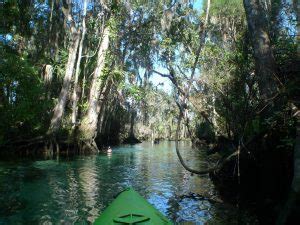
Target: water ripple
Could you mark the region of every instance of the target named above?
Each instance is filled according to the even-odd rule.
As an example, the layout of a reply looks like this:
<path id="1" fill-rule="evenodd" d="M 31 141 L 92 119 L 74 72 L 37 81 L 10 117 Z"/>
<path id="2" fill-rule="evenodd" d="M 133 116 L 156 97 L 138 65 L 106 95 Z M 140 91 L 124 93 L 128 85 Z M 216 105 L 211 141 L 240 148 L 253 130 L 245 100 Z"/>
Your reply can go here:
<path id="1" fill-rule="evenodd" d="M 234 224 L 230 218 L 238 213 L 234 207 L 225 207 L 221 203 L 213 204 L 209 201 L 197 198 L 181 197 L 193 193 L 214 197 L 215 192 L 208 176 L 192 176 L 184 170 L 178 161 L 174 148 L 174 143 L 168 142 L 163 142 L 158 145 L 153 145 L 149 143 L 145 143 L 134 146 L 124 146 L 113 149 L 113 153 L 109 155 L 103 154 L 98 155 L 77 157 L 72 160 L 52 160 L 29 162 L 18 162 L 12 163 L 0 162 L 0 225 L 7 224 L 91 224 L 120 191 L 129 186 L 134 188 L 152 204 L 177 224 Z M 199 154 L 191 149 L 189 143 L 181 143 L 181 151 L 185 158 L 192 167 L 200 165 Z"/>

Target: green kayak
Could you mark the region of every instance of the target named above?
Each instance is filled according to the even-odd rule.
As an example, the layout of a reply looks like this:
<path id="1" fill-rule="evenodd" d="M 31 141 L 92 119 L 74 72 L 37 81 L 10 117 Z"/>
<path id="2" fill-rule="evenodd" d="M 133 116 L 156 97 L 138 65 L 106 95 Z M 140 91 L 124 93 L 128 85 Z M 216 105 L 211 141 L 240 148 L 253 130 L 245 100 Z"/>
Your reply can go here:
<path id="1" fill-rule="evenodd" d="M 105 210 L 94 223 L 94 225 L 120 225 L 124 224 L 135 225 L 172 225 L 172 223 L 162 214 L 141 196 L 135 191 L 131 188 L 129 188 L 120 193 L 116 198 Z"/>

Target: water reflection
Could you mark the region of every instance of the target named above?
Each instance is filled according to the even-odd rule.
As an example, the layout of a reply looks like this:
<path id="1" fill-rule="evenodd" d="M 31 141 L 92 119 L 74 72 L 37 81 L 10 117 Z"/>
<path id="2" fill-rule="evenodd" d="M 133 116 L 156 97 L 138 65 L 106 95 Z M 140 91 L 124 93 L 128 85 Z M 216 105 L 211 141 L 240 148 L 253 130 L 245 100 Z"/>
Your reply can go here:
<path id="1" fill-rule="evenodd" d="M 112 155 L 112 152 L 107 152 L 107 155 L 108 159 L 111 159 Z"/>
<path id="2" fill-rule="evenodd" d="M 95 219 L 113 199 L 115 195 L 126 187 L 131 186 L 138 191 L 152 204 L 177 224 L 237 224 L 236 216 L 238 212 L 235 208 L 221 203 L 212 203 L 205 199 L 194 197 L 189 197 L 189 193 L 213 197 L 214 189 L 207 176 L 192 176 L 182 168 L 178 161 L 174 148 L 174 142 L 164 142 L 154 145 L 150 142 L 132 146 L 125 146 L 114 148 L 113 153 L 90 156 L 77 157 L 71 160 L 62 160 L 58 161 L 52 160 L 27 162 L 0 162 L 0 203 L 0 224 L 91 224 Z M 191 149 L 189 143 L 181 143 L 181 151 L 191 167 L 200 167 L 200 153 Z"/>

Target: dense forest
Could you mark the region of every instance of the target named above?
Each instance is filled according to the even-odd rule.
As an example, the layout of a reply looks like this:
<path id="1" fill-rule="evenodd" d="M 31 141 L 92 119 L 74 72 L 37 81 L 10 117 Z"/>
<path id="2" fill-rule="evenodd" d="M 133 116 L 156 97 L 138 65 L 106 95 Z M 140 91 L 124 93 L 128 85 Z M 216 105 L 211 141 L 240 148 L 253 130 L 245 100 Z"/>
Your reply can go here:
<path id="1" fill-rule="evenodd" d="M 261 224 L 290 224 L 299 215 L 300 191 L 300 90 L 299 68 L 300 64 L 299 29 L 300 6 L 298 0 L 215 0 L 199 1 L 188 0 L 176 1 L 68 0 L 1 0 L 0 61 L 0 155 L 20 155 L 45 154 L 49 156 L 71 153 L 95 153 L 103 151 L 106 146 L 124 143 L 136 143 L 147 140 L 191 140 L 196 151 L 199 146 L 207 146 L 207 157 L 210 164 L 206 169 L 190 168 L 177 146 L 176 151 L 183 166 L 193 174 L 209 174 L 224 199 L 242 207 L 251 207 L 256 210 Z"/>

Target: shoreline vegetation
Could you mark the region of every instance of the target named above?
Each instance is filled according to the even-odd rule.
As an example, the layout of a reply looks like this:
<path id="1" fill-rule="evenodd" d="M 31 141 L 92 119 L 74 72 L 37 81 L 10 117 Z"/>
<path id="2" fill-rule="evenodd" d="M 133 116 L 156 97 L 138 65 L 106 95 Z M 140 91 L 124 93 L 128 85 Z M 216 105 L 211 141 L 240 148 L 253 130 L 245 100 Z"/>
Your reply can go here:
<path id="1" fill-rule="evenodd" d="M 299 219 L 300 185 L 300 134 L 299 89 L 300 85 L 299 6 L 297 1 L 220 0 L 190 1 L 93 1 L 51 0 L 45 1 L 1 1 L 2 26 L 0 32 L 0 155 L 20 156 L 33 155 L 45 155 L 49 157 L 72 154 L 97 154 L 108 146 L 139 143 L 151 139 L 156 145 L 162 140 L 172 140 L 176 142 L 176 152 L 182 166 L 192 174 L 209 174 L 224 200 L 242 207 L 254 208 L 261 224 L 285 225 Z M 177 145 L 179 140 L 190 140 L 196 151 L 205 145 L 209 166 L 205 170 L 190 168 Z"/>

